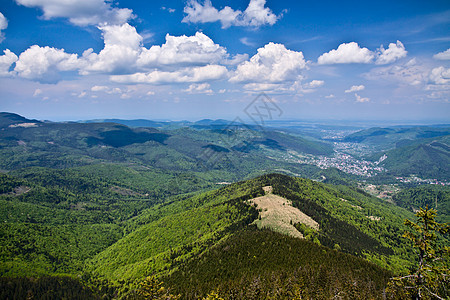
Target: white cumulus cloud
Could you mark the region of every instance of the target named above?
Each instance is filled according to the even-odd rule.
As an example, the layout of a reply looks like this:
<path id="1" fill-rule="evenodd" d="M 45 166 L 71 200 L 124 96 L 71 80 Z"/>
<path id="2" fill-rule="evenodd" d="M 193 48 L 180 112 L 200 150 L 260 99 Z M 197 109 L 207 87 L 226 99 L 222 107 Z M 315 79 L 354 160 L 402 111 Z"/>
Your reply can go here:
<path id="1" fill-rule="evenodd" d="M 183 82 L 195 82 L 215 80 L 226 76 L 229 70 L 223 65 L 235 65 L 247 59 L 247 55 L 238 54 L 230 59 L 225 48 L 215 43 L 205 34 L 198 32 L 193 36 L 166 36 L 166 42 L 162 45 L 155 45 L 148 49 L 143 46 L 143 39 L 134 27 L 126 23 L 119 25 L 106 25 L 97 27 L 103 32 L 104 48 L 98 53 L 94 53 L 93 49 L 85 50 L 80 58 L 77 54 L 66 53 L 63 49 L 33 45 L 18 56 L 6 49 L 5 55 L 0 56 L 0 75 L 4 76 L 16 74 L 21 77 L 42 82 L 56 82 L 61 78 L 60 73 L 66 71 L 77 71 L 81 75 L 100 74 L 119 75 L 112 78 L 116 81 L 142 82 L 160 84 L 158 83 Z M 16 61 L 13 73 L 9 70 Z M 93 91 L 100 91 L 98 87 L 93 87 Z"/>
<path id="2" fill-rule="evenodd" d="M 247 26 L 258 27 L 264 25 L 274 25 L 279 18 L 269 8 L 265 7 L 266 0 L 250 0 L 249 4 L 245 11 L 235 10 L 228 6 L 226 6 L 220 10 L 219 10 L 213 6 L 210 0 L 205 0 L 202 4 L 195 0 L 190 0 L 184 8 L 186 15 L 183 19 L 183 22 L 200 23 L 216 22 L 220 21 L 222 25 L 222 28 L 227 28 L 231 26 Z"/>
<path id="3" fill-rule="evenodd" d="M 29 48 L 20 54 L 19 58 L 16 62 L 14 70 L 20 77 L 45 82 L 56 82 L 60 77 L 60 72 L 76 70 L 80 64 L 76 54 L 69 54 L 64 51 L 64 49 L 58 49 L 46 46 L 44 47 L 34 45 Z"/>
<path id="4" fill-rule="evenodd" d="M 203 83 L 195 84 L 196 83 L 189 85 L 189 87 L 185 90 L 184 91 L 191 94 L 207 94 L 212 95 L 214 92 L 210 88 L 210 84 L 208 83 Z"/>
<path id="5" fill-rule="evenodd" d="M 279 83 L 297 80 L 301 75 L 301 71 L 306 68 L 307 65 L 302 52 L 299 52 L 286 49 L 284 45 L 280 44 L 276 44 L 271 42 L 263 47 L 258 49 L 256 54 L 247 61 L 239 64 L 233 76 L 230 78 L 230 82 Z"/>
<path id="6" fill-rule="evenodd" d="M 318 64 L 330 64 L 353 63 L 371 63 L 375 56 L 370 50 L 366 48 L 362 48 L 355 42 L 348 43 L 344 43 L 338 46 L 339 47 L 321 55 L 318 59 Z"/>
<path id="7" fill-rule="evenodd" d="M 166 41 L 162 46 L 157 45 L 153 46 L 149 49 L 143 48 L 140 54 L 137 62 L 140 67 L 151 67 L 167 65 L 201 65 L 217 63 L 226 57 L 227 53 L 225 49 L 216 43 L 210 38 L 203 33 L 198 32 L 193 36 L 172 36 L 168 34 L 166 36 Z"/>
<path id="8" fill-rule="evenodd" d="M 128 75 L 113 75 L 109 78 L 114 82 L 125 83 L 147 83 L 154 84 L 175 83 L 192 82 L 192 83 L 209 81 L 221 79 L 227 74 L 228 70 L 224 66 L 218 65 L 205 65 L 207 66 L 195 67 L 191 67 L 180 69 L 176 71 L 163 71 L 157 70 L 147 73 L 140 72 Z"/>
<path id="9" fill-rule="evenodd" d="M 365 86 L 363 85 L 354 86 L 356 85 L 353 86 L 349 89 L 345 90 L 345 93 L 349 93 L 354 92 L 361 91 L 365 89 Z"/>
<path id="10" fill-rule="evenodd" d="M 43 10 L 43 18 L 48 19 L 61 17 L 69 19 L 70 22 L 76 25 L 81 26 L 104 24 L 123 24 L 134 17 L 131 9 L 123 8 L 117 8 L 112 6 L 112 1 L 96 0 L 16 0 L 17 3 L 27 7 L 37 7 Z"/>
<path id="11" fill-rule="evenodd" d="M 431 83 L 439 85 L 443 85 L 450 84 L 450 68 L 446 68 L 442 66 L 440 66 L 432 69 L 430 75 L 429 74 L 429 79 Z"/>
<path id="12" fill-rule="evenodd" d="M 383 45 L 380 47 L 378 56 L 375 63 L 378 64 L 388 64 L 393 62 L 401 58 L 406 57 L 407 53 L 403 44 L 399 41 L 395 42 L 397 43 L 390 43 L 388 49 L 384 49 Z"/>
<path id="13" fill-rule="evenodd" d="M 307 84 L 306 87 L 309 88 L 316 88 L 321 86 L 324 85 L 325 82 L 322 80 L 313 80 Z"/>
<path id="14" fill-rule="evenodd" d="M 278 18 L 269 8 L 265 7 L 266 0 L 251 0 L 248 6 L 244 12 L 242 16 L 242 26 L 251 26 L 258 27 L 266 24 L 271 25 L 275 24 Z"/>
<path id="15" fill-rule="evenodd" d="M 17 62 L 18 58 L 17 55 L 12 52 L 8 49 L 7 49 L 3 51 L 4 53 L 5 54 L 0 56 L 0 76 L 9 76 L 13 74 L 10 70 L 10 69 L 13 63 Z"/>
<path id="16" fill-rule="evenodd" d="M 4 39 L 4 33 L 2 31 L 6 29 L 8 26 L 8 22 L 5 16 L 0 12 L 0 44 Z"/>
<path id="17" fill-rule="evenodd" d="M 126 23 L 121 25 L 107 25 L 98 28 L 102 31 L 105 47 L 98 53 L 93 53 L 93 49 L 88 49 L 83 53 L 82 57 L 85 64 L 81 71 L 83 75 L 95 72 L 108 73 L 122 73 L 132 71 L 135 67 L 141 50 L 142 38 L 137 32 L 134 27 Z"/>
<path id="18" fill-rule="evenodd" d="M 444 51 L 436 54 L 432 57 L 439 60 L 450 60 L 450 49 L 448 49 Z"/>

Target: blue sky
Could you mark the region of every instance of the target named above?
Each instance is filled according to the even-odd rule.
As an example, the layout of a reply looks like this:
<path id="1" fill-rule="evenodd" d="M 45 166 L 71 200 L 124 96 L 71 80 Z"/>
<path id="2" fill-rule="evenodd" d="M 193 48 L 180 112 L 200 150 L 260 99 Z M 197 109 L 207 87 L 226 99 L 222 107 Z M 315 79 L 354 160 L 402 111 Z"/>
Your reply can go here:
<path id="1" fill-rule="evenodd" d="M 58 120 L 72 120 L 110 117 L 160 119 L 245 118 L 244 109 L 262 92 L 270 96 L 283 112 L 281 119 L 377 120 L 450 122 L 450 1 L 283 1 L 247 0 L 243 1 L 199 0 L 178 1 L 94 0 L 1 0 L 0 5 L 0 111 L 16 112 L 31 118 Z"/>

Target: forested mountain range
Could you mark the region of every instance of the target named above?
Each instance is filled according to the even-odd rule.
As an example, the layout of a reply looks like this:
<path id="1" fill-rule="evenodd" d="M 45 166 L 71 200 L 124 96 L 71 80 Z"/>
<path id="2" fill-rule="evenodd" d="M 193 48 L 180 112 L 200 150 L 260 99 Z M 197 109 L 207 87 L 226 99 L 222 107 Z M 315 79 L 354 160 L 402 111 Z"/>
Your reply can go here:
<path id="1" fill-rule="evenodd" d="M 142 286 L 165 287 L 165 295 L 179 295 L 183 299 L 199 299 L 215 292 L 225 299 L 254 299 L 331 298 L 337 295 L 349 299 L 382 298 L 387 283 L 394 274 L 403 274 L 415 266 L 416 256 L 411 246 L 401 236 L 406 229 L 404 219 L 414 219 L 413 211 L 425 205 L 437 205 L 440 220 L 448 220 L 448 188 L 419 186 L 404 188 L 393 197 L 392 203 L 370 195 L 357 187 L 358 176 L 349 176 L 335 169 L 322 170 L 314 166 L 296 163 L 281 159 L 291 152 L 307 155 L 332 155 L 334 150 L 330 143 L 300 136 L 277 129 L 248 129 L 245 125 L 229 127 L 225 121 L 204 120 L 188 126 L 131 127 L 121 124 L 105 122 L 99 123 L 55 122 L 31 120 L 9 113 L 0 113 L 0 122 L 0 272 L 1 298 L 49 297 L 95 299 L 141 299 Z M 257 228 L 263 216 L 263 209 L 250 200 L 273 194 L 286 202 L 282 205 L 306 215 L 318 224 L 314 228 L 289 217 L 281 217 L 268 228 Z M 280 225 L 292 227 L 303 239 L 284 234 Z M 448 243 L 447 237 L 439 236 L 438 245 Z"/>
<path id="2" fill-rule="evenodd" d="M 345 142 L 353 142 L 371 144 L 379 148 L 388 149 L 406 145 L 407 144 L 419 140 L 446 136 L 450 135 L 450 125 L 436 125 L 434 126 L 397 126 L 381 128 L 383 127 L 375 127 L 359 131 L 346 136 L 343 140 Z"/>

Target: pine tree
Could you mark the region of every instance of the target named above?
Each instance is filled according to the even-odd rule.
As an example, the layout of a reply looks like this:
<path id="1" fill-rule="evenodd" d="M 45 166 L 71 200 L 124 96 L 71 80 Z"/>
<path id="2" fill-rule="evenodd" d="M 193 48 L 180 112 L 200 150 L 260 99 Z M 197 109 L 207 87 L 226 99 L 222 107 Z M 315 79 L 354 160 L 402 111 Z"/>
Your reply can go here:
<path id="1" fill-rule="evenodd" d="M 421 208 L 416 214 L 417 219 L 417 223 L 405 219 L 405 225 L 414 230 L 405 232 L 402 236 L 412 242 L 414 247 L 418 253 L 418 265 L 416 270 L 409 275 L 400 277 L 392 278 L 388 286 L 388 292 L 399 297 L 410 297 L 413 299 L 447 299 L 450 295 L 449 261 L 450 247 L 446 246 L 439 248 L 436 242 L 437 238 L 437 233 L 448 234 L 450 225 L 448 223 L 440 224 L 435 221 L 436 214 L 436 210 L 429 209 L 427 205 L 425 209 Z"/>

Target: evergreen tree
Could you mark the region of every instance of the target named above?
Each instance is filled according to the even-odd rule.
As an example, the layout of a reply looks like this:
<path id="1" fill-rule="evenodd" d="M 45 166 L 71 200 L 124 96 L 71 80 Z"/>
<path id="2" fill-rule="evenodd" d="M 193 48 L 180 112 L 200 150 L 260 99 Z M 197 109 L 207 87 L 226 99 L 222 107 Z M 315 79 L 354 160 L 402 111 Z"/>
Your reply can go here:
<path id="1" fill-rule="evenodd" d="M 410 297 L 413 299 L 448 299 L 450 295 L 449 261 L 450 247 L 446 246 L 440 248 L 437 243 L 437 233 L 448 234 L 449 228 L 450 227 L 448 223 L 441 224 L 435 221 L 436 214 L 436 210 L 429 209 L 427 205 L 425 209 L 421 208 L 416 214 L 417 220 L 417 224 L 409 220 L 405 220 L 405 225 L 415 231 L 407 231 L 402 236 L 412 242 L 414 247 L 418 253 L 418 266 L 410 275 L 394 278 L 389 282 L 388 290 L 391 294 L 401 298 Z"/>

